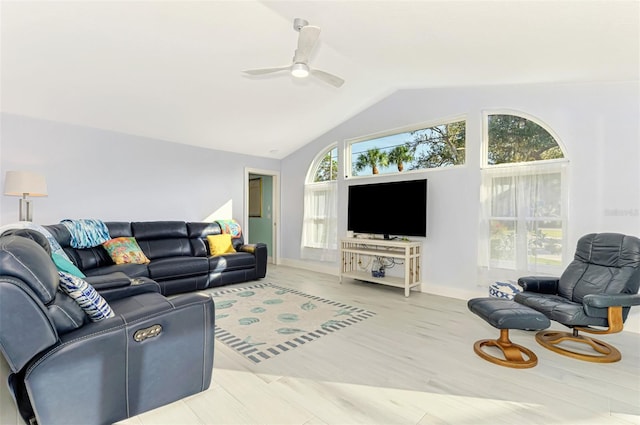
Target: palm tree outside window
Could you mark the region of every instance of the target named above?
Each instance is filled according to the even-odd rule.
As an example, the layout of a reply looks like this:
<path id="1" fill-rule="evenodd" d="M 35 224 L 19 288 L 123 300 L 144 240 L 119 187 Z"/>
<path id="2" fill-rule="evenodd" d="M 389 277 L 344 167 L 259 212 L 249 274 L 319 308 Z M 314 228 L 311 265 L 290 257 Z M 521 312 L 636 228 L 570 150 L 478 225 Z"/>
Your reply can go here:
<path id="1" fill-rule="evenodd" d="M 347 142 L 350 153 L 350 176 L 363 176 L 380 175 L 460 165 L 465 164 L 466 142 L 466 122 L 463 118 L 434 124 L 413 126 L 399 131 L 389 132 L 357 139 Z"/>

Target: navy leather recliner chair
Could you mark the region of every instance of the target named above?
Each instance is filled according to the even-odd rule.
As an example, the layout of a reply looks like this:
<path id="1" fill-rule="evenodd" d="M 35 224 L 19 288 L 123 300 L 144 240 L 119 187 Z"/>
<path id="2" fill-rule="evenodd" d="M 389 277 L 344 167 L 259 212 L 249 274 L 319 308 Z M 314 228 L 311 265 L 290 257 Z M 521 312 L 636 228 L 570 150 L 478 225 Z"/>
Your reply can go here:
<path id="1" fill-rule="evenodd" d="M 620 351 L 606 342 L 580 334 L 579 331 L 594 334 L 603 334 L 620 332 L 632 306 L 640 305 L 640 241 L 637 237 L 615 233 L 593 233 L 581 237 L 578 241 L 574 259 L 559 278 L 551 277 L 523 277 L 518 280 L 519 285 L 523 287 L 523 291 L 515 296 L 515 301 L 545 314 L 550 320 L 558 322 L 572 329 L 571 333 L 547 329 L 536 334 L 536 339 L 542 346 L 565 356 L 587 361 L 603 363 L 615 362 L 621 359 Z M 577 349 L 578 344 L 585 349 Z"/>
<path id="2" fill-rule="evenodd" d="M 194 293 L 167 298 L 160 294 L 158 285 L 150 279 L 114 279 L 113 289 L 109 289 L 108 276 L 101 279 L 102 294 L 116 315 L 93 323 L 76 302 L 59 289 L 59 277 L 57 269 L 42 242 L 16 235 L 0 236 L 0 349 L 11 369 L 8 383 L 21 415 L 27 423 L 50 424 L 110 424 L 207 389 L 212 377 L 214 338 L 214 305 L 210 296 Z"/>

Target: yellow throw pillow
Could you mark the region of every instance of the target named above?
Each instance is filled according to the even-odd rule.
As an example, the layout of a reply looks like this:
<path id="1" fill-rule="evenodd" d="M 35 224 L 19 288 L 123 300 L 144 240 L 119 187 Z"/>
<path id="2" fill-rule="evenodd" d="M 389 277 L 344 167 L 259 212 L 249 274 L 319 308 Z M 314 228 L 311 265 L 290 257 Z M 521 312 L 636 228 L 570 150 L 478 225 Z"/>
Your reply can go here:
<path id="1" fill-rule="evenodd" d="M 139 246 L 134 237 L 118 237 L 105 242 L 102 244 L 111 257 L 115 264 L 146 264 L 150 262 L 149 260 Z"/>
<path id="2" fill-rule="evenodd" d="M 227 253 L 232 253 L 236 252 L 232 244 L 230 234 L 221 234 L 219 235 L 208 235 L 207 239 L 209 246 L 211 255 L 215 256 Z"/>

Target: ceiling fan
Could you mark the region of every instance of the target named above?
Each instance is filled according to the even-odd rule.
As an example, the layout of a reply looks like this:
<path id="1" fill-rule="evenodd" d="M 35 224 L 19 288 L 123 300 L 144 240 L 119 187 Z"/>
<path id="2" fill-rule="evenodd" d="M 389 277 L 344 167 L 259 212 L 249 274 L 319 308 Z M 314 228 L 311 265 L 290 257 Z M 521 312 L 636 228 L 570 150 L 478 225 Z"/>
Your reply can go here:
<path id="1" fill-rule="evenodd" d="M 319 79 L 335 87 L 341 87 L 344 83 L 343 79 L 327 72 L 312 68 L 308 64 L 311 53 L 319 37 L 320 31 L 319 27 L 309 25 L 308 21 L 300 18 L 295 18 L 293 24 L 293 28 L 299 33 L 298 44 L 293 57 L 292 64 L 280 67 L 245 70 L 243 72 L 249 75 L 262 75 L 286 70 L 290 71 L 291 75 L 297 78 L 305 78 L 310 75 Z"/>

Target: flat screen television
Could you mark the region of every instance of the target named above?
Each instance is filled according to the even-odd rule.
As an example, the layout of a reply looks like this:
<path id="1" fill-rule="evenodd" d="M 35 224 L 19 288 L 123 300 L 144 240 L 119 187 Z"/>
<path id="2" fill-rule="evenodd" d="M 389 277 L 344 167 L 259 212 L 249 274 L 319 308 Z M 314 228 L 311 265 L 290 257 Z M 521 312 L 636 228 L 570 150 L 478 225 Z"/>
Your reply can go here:
<path id="1" fill-rule="evenodd" d="M 383 235 L 385 239 L 395 236 L 399 237 L 414 236 L 426 237 L 427 201 L 427 179 L 356 185 L 348 186 L 348 212 L 347 229 L 356 233 Z"/>

